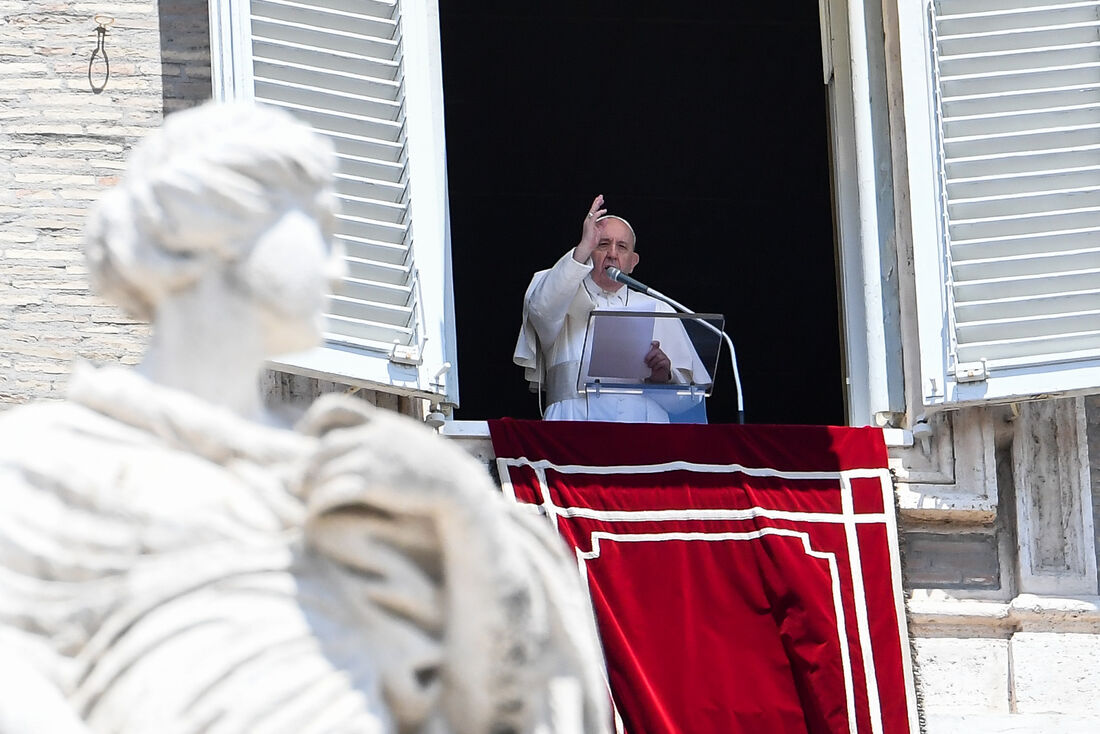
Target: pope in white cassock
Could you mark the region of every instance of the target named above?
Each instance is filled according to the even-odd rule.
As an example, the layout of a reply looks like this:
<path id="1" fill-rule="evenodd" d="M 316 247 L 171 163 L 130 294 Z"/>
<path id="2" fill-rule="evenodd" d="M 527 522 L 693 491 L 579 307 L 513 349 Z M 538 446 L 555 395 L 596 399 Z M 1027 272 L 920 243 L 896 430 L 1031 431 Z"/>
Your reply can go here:
<path id="1" fill-rule="evenodd" d="M 589 317 L 594 310 L 609 310 L 672 313 L 672 307 L 645 294 L 629 290 L 605 272 L 609 266 L 630 274 L 639 261 L 633 229 L 625 219 L 607 213 L 602 194 L 595 198 L 585 218 L 579 243 L 550 269 L 536 272 L 525 294 L 522 325 L 515 348 L 514 362 L 523 367 L 533 390 L 546 392 L 545 419 L 669 423 L 669 412 L 656 401 L 640 394 L 601 395 L 598 400 L 589 400 L 577 389 Z M 651 384 L 708 384 L 711 379 L 678 319 L 655 318 L 653 339 L 642 359 Z"/>

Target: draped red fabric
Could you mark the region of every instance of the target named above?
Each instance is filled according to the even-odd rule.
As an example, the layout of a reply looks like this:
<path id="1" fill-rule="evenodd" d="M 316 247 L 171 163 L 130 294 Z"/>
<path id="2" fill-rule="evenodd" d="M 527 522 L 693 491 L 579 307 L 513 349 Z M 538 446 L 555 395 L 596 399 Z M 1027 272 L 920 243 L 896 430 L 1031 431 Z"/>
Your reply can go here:
<path id="1" fill-rule="evenodd" d="M 505 419 L 489 422 L 503 488 L 515 501 L 541 505 L 565 541 L 576 551 L 598 621 L 618 723 L 629 734 L 912 732 L 919 731 L 903 606 L 893 494 L 881 430 L 807 426 L 668 425 L 517 421 Z"/>

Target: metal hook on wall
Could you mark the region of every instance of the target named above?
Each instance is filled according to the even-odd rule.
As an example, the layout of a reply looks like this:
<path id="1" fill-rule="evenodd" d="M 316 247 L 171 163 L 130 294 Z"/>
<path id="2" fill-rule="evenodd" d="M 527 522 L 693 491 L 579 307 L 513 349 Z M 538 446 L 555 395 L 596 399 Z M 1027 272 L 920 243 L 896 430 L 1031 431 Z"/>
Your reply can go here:
<path id="1" fill-rule="evenodd" d="M 88 69 L 88 79 L 92 92 L 98 94 L 104 90 L 110 77 L 110 62 L 105 47 L 105 38 L 107 34 L 107 28 L 115 22 L 115 18 L 105 15 L 96 15 L 93 20 L 97 25 L 96 31 L 97 35 L 97 45 L 90 58 Z M 97 56 L 101 58 L 104 65 L 104 71 L 102 82 L 97 85 L 93 80 L 93 69 Z"/>

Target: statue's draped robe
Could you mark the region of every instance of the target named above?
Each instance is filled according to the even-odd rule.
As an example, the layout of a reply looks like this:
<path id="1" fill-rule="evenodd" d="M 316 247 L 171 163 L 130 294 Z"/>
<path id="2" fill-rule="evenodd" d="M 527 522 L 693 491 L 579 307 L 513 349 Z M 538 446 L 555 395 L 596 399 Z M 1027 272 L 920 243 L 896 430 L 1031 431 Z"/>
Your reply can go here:
<path id="1" fill-rule="evenodd" d="M 543 521 L 505 503 L 475 460 L 412 421 L 340 396 L 319 400 L 293 431 L 261 426 L 120 369 L 82 370 L 74 374 L 68 400 L 17 408 L 0 416 L 0 677 L 38 681 L 64 699 L 89 732 L 482 732 L 605 731 L 608 713 L 594 626 L 573 565 Z M 46 714 L 25 711 L 9 689 L 0 703 L 0 723 Z"/>

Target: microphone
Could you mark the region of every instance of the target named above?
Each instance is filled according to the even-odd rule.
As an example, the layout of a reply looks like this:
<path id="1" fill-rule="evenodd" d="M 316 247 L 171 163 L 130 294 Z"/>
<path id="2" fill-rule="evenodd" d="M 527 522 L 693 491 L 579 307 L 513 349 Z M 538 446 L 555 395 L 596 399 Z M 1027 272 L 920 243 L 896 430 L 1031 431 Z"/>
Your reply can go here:
<path id="1" fill-rule="evenodd" d="M 608 266 L 605 271 L 610 278 L 636 291 L 649 295 L 651 294 L 651 289 L 646 285 L 624 273 L 619 269 L 613 266 Z"/>
<path id="2" fill-rule="evenodd" d="M 681 313 L 692 315 L 696 312 L 656 290 L 625 274 L 619 269 L 613 266 L 609 266 L 604 270 L 610 278 L 634 290 L 650 296 L 666 303 Z M 743 398 L 740 378 L 735 349 L 731 338 L 722 330 L 703 319 L 693 319 L 697 322 L 715 334 L 723 338 L 729 349 L 734 377 L 738 415 L 738 423 L 744 424 L 744 415 Z"/>

